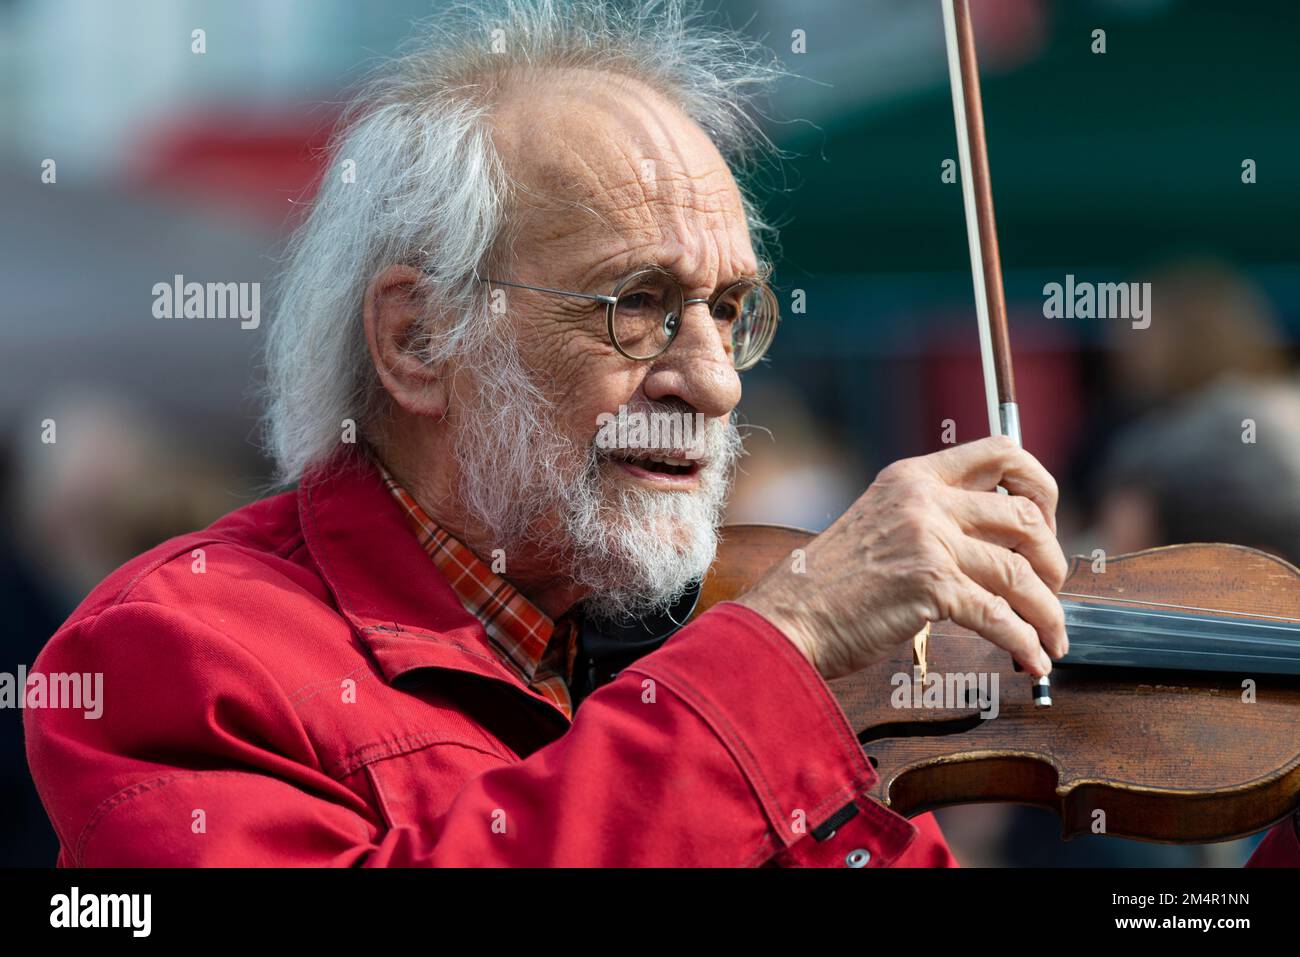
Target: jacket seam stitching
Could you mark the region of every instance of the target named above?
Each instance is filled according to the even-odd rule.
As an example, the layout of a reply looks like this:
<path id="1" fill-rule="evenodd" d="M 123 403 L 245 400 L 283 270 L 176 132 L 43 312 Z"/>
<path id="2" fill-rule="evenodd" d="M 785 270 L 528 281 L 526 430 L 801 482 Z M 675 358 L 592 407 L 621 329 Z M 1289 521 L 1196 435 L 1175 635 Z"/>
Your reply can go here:
<path id="1" fill-rule="evenodd" d="M 394 828 L 394 820 L 387 795 L 381 786 L 378 776 L 374 773 L 372 764 L 367 764 L 362 767 L 366 779 L 369 783 L 374 794 L 378 812 L 385 825 L 390 830 Z"/>
<path id="2" fill-rule="evenodd" d="M 220 637 L 235 647 L 239 652 L 265 671 L 267 680 L 284 695 L 287 708 L 297 722 L 318 763 L 323 771 L 325 763 L 319 749 L 308 733 L 302 716 L 287 695 L 286 689 L 270 671 L 264 661 L 235 637 L 202 621 L 195 620 L 194 624 Z M 179 777 L 197 774 L 201 772 L 175 772 L 125 787 L 111 795 L 97 806 L 79 833 L 74 860 L 80 863 L 84 846 L 89 837 L 89 829 L 100 819 L 102 806 L 134 788 L 141 788 L 141 794 Z M 137 599 L 129 602 L 116 602 L 112 605 L 78 620 L 72 627 L 81 629 L 88 641 L 90 628 L 108 612 L 134 605 L 145 605 L 161 608 L 173 615 L 182 616 L 184 611 L 173 606 L 151 600 Z M 245 774 L 259 772 L 228 769 L 215 769 L 210 773 Z"/>
<path id="3" fill-rule="evenodd" d="M 395 622 L 392 626 L 384 625 L 362 625 L 359 630 L 364 633 L 373 633 L 390 634 L 415 637 L 428 640 L 440 645 L 449 646 L 464 654 L 481 660 L 497 666 L 504 671 L 504 667 L 498 659 L 473 650 L 459 641 L 421 629 L 414 629 Z"/>
<path id="4" fill-rule="evenodd" d="M 330 678 L 309 682 L 290 694 L 286 693 L 287 699 L 296 711 L 298 705 L 306 703 L 321 694 L 343 681 L 351 678 L 361 672 L 365 672 L 358 684 L 375 676 L 368 664 L 364 664 L 338 678 Z"/>
<path id="5" fill-rule="evenodd" d="M 864 753 L 851 728 L 845 722 L 842 710 L 831 695 L 824 681 L 814 674 L 811 681 L 809 671 L 812 666 L 796 651 L 787 638 L 765 619 L 762 619 L 762 627 L 756 628 L 749 624 L 750 630 L 757 630 L 786 662 L 789 668 L 803 686 L 815 697 L 824 718 L 840 732 L 835 738 L 845 759 L 860 772 L 865 771 L 873 775 Z M 843 748 L 845 734 L 852 742 L 852 747 Z"/>
<path id="6" fill-rule="evenodd" d="M 668 680 L 652 671 L 632 666 L 625 671 L 633 671 L 664 682 L 671 689 L 694 711 L 724 744 L 745 778 L 760 795 L 760 802 L 771 807 L 780 824 L 769 816 L 769 829 L 780 835 L 782 845 L 787 848 L 798 841 L 798 836 L 787 842 L 786 837 L 783 806 L 747 743 L 721 711 L 707 696 L 701 696 L 686 679 L 679 675 L 669 675 Z M 850 788 L 840 788 L 807 812 L 814 820 L 828 810 L 837 808 L 856 793 L 860 785 L 855 784 Z M 688 692 L 684 695 L 678 687 Z"/>
<path id="7" fill-rule="evenodd" d="M 127 601 L 129 595 L 151 575 L 197 548 L 214 545 L 228 545 L 237 550 L 249 548 L 247 544 L 216 536 L 206 536 L 195 539 L 157 559 L 134 576 L 119 592 L 108 607 L 114 607 Z M 306 541 L 300 530 L 289 542 L 274 549 L 268 550 L 270 554 L 282 559 Z"/>
<path id="8" fill-rule="evenodd" d="M 93 830 L 112 811 L 152 791 L 158 790 L 178 779 L 191 778 L 216 774 L 223 775 L 242 775 L 257 774 L 257 772 L 232 769 L 215 769 L 207 771 L 179 771 L 159 776 L 124 787 L 103 800 L 98 804 L 81 829 L 73 855 L 75 866 L 84 866 L 84 850 Z"/>
<path id="9" fill-rule="evenodd" d="M 446 737 L 443 731 L 432 731 L 407 735 L 390 742 L 376 742 L 356 748 L 349 752 L 340 766 L 341 778 L 345 778 L 359 770 L 382 761 L 400 757 L 433 747 L 444 746 L 460 747 L 509 762 L 501 754 L 474 744 Z"/>

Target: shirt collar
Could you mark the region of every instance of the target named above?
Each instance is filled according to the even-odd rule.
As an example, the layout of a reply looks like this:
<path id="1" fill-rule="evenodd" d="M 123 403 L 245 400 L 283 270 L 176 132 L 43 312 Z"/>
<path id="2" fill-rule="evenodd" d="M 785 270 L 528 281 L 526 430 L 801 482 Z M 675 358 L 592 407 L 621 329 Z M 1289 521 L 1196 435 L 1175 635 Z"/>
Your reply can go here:
<path id="1" fill-rule="evenodd" d="M 378 464 L 385 485 L 401 506 L 418 538 L 420 545 L 432 559 L 466 609 L 481 622 L 489 638 L 507 663 L 511 665 L 529 682 L 533 682 L 556 629 L 555 622 L 468 548 L 434 521 L 383 465 Z"/>

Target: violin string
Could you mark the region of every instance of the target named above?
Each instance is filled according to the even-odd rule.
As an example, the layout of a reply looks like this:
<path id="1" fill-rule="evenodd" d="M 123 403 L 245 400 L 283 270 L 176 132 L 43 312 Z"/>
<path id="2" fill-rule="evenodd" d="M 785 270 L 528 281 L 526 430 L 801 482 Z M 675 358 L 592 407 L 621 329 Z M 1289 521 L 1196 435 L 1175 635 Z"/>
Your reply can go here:
<path id="1" fill-rule="evenodd" d="M 1118 615 L 1131 615 L 1146 620 L 1159 619 L 1177 621 L 1185 621 L 1189 620 L 1207 623 L 1225 622 L 1238 629 L 1257 628 L 1290 632 L 1292 629 L 1285 624 L 1279 625 L 1270 620 L 1261 620 L 1224 614 L 1212 617 L 1200 617 L 1159 611 L 1143 608 L 1112 608 L 1106 605 L 1091 603 L 1063 603 L 1063 607 L 1077 609 L 1094 609 L 1113 612 Z M 1095 623 L 1075 622 L 1075 627 L 1098 627 Z"/>
<path id="2" fill-rule="evenodd" d="M 1095 602 L 1108 603 L 1112 602 L 1173 609 L 1204 612 L 1219 615 L 1237 615 L 1300 624 L 1300 618 L 1251 612 L 1237 612 L 1200 606 L 1195 606 L 1135 599 L 1127 599 L 1105 596 L 1061 592 L 1057 593 L 1062 597 L 1090 599 Z"/>

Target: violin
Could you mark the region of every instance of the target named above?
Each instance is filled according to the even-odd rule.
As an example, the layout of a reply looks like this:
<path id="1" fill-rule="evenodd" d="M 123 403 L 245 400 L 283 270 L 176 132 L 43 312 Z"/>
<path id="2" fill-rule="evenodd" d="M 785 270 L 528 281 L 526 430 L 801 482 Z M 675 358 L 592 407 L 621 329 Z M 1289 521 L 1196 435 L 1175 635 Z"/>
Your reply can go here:
<path id="1" fill-rule="evenodd" d="M 1300 807 L 1300 570 L 1282 559 L 1252 548 L 1226 544 L 1181 544 L 1098 560 L 1075 556 L 1061 593 L 1071 650 L 1053 666 L 1054 688 L 1015 669 L 1005 652 L 952 622 L 935 622 L 892 656 L 830 685 L 879 776 L 873 797 L 906 817 L 957 803 L 1012 802 L 1056 810 L 1066 837 L 1092 832 L 1159 842 L 1215 842 L 1262 831 Z M 942 1 L 991 434 L 1021 441 L 968 0 Z M 783 526 L 741 525 L 724 527 L 717 557 L 703 584 L 694 614 L 744 593 L 778 562 L 789 561 L 815 534 Z"/>
<path id="2" fill-rule="evenodd" d="M 1264 830 L 1300 806 L 1300 568 L 1253 548 L 1224 544 L 1182 544 L 1107 559 L 1101 572 L 1095 560 L 1075 555 L 1062 593 L 1071 650 L 1053 665 L 1053 705 L 1041 708 L 1033 701 L 1031 676 L 1015 671 L 1007 654 L 972 632 L 946 621 L 931 626 L 925 667 L 915 666 L 910 643 L 865 671 L 829 683 L 880 778 L 872 796 L 906 817 L 953 804 L 1003 802 L 1037 805 L 1058 812 L 1065 837 L 1101 830 L 1113 836 L 1178 843 L 1219 842 Z M 780 526 L 742 525 L 725 528 L 715 564 L 703 585 L 695 614 L 742 593 L 815 536 L 811 532 Z"/>

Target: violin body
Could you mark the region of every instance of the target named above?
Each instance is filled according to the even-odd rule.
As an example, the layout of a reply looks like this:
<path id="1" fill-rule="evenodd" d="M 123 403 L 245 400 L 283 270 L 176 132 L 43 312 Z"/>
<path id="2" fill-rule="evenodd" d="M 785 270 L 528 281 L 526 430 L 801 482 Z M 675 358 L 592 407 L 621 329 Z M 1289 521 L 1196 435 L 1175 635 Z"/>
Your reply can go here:
<path id="1" fill-rule="evenodd" d="M 1034 705 L 1029 674 L 1014 671 L 1009 654 L 952 622 L 935 622 L 929 636 L 925 679 L 914 666 L 911 643 L 903 639 L 892 657 L 830 685 L 880 777 L 873 797 L 906 817 L 956 803 L 1012 802 L 1055 809 L 1066 837 L 1093 832 L 1160 842 L 1214 842 L 1247 835 L 1268 827 L 1300 806 L 1300 676 L 1267 673 L 1071 665 L 1069 655 L 1052 669 L 1052 706 Z M 1075 556 L 1064 589 L 1082 605 L 1120 607 L 1152 603 L 1159 607 L 1211 609 L 1237 624 L 1300 618 L 1300 570 L 1279 558 L 1240 545 L 1174 545 L 1108 559 L 1101 574 L 1084 558 Z M 747 525 L 726 527 L 715 564 L 704 584 L 696 614 L 747 589 L 778 561 L 788 561 L 813 535 L 787 527 Z"/>

